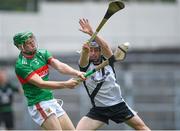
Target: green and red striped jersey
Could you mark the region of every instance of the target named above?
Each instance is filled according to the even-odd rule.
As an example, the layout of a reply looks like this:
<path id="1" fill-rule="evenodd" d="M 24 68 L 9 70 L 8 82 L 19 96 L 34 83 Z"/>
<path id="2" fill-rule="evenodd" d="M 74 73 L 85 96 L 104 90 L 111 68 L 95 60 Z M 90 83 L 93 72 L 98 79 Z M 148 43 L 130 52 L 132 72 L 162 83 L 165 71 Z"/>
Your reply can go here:
<path id="1" fill-rule="evenodd" d="M 43 80 L 48 81 L 49 79 L 49 70 L 48 65 L 52 57 L 51 53 L 46 50 L 41 49 L 40 48 L 32 58 L 27 58 L 22 55 L 22 53 L 21 52 L 16 62 L 15 69 L 16 74 L 18 79 L 22 85 L 26 99 L 27 97 L 28 106 L 31 106 L 42 101 L 47 100 L 53 99 L 53 95 L 51 90 L 49 89 L 44 89 L 40 88 L 35 85 L 29 83 L 28 81 L 35 73 L 39 75 Z"/>

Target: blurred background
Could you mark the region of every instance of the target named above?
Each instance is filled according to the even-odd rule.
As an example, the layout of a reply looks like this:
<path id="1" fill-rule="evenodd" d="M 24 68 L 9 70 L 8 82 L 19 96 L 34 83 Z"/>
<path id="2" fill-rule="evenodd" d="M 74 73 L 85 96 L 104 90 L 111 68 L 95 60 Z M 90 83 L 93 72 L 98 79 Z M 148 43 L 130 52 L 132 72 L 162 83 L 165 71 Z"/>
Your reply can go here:
<path id="1" fill-rule="evenodd" d="M 111 17 L 99 33 L 103 37 L 110 43 L 113 50 L 119 45 L 125 42 L 130 42 L 131 46 L 125 61 L 116 63 L 116 72 L 118 82 L 121 86 L 123 96 L 126 101 L 133 109 L 137 111 L 139 115 L 152 130 L 180 130 L 180 67 L 180 0 L 124 0 L 126 8 Z M 103 17 L 108 6 L 109 1 L 105 0 L 0 0 L 0 68 L 6 68 L 9 80 L 13 83 L 21 88 L 19 83 L 16 78 L 14 71 L 14 65 L 19 53 L 18 49 L 13 45 L 12 36 L 19 31 L 32 31 L 35 35 L 40 48 L 44 48 L 50 51 L 55 57 L 77 69 L 78 69 L 78 62 L 79 54 L 75 52 L 81 49 L 82 43 L 86 41 L 89 37 L 78 30 L 79 28 L 79 18 L 88 18 L 95 29 Z M 91 106 L 88 96 L 84 88 L 80 85 L 74 90 L 65 89 L 61 90 L 56 90 L 54 93 L 56 97 L 62 99 L 64 103 L 63 107 L 67 112 L 75 125 L 76 126 L 81 117 L 86 114 Z M 15 94 L 14 97 L 13 107 L 15 115 L 15 129 L 19 130 L 34 129 L 40 129 L 31 119 L 27 111 L 26 102 L 25 97 L 21 94 Z M 105 130 L 128 129 L 132 129 L 124 124 L 116 124 L 111 121 L 109 126 L 105 125 L 101 129 Z M 55 70 L 50 69 L 50 80 L 66 80 L 70 77 L 58 74 Z M 4 129 L 4 125 L 0 124 L 0 129 Z"/>

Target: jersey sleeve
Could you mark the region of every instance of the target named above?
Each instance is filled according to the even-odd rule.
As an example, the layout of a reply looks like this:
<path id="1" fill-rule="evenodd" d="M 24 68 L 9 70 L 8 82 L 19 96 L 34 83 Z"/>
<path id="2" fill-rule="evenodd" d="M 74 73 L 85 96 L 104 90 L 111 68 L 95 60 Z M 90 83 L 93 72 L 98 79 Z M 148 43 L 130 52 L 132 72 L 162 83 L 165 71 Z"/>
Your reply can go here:
<path id="1" fill-rule="evenodd" d="M 47 64 L 50 64 L 51 61 L 53 57 L 54 58 L 51 53 L 47 50 L 43 49 L 39 49 L 39 53 L 43 56 L 44 59 Z"/>
<path id="2" fill-rule="evenodd" d="M 46 50 L 45 49 L 44 55 L 46 60 L 49 65 L 50 63 L 53 58 L 52 54 L 48 51 Z"/>
<path id="3" fill-rule="evenodd" d="M 86 72 L 90 65 L 90 61 L 87 66 L 83 67 L 79 66 L 81 65 L 79 64 L 78 63 L 80 71 Z"/>
<path id="4" fill-rule="evenodd" d="M 27 82 L 35 73 L 32 68 L 28 65 L 23 65 L 19 66 L 16 66 L 15 68 L 15 72 L 19 80 L 22 84 Z"/>
<path id="5" fill-rule="evenodd" d="M 114 62 L 116 62 L 115 57 L 113 54 L 108 60 L 109 60 L 109 64 L 110 66 L 114 66 Z"/>
<path id="6" fill-rule="evenodd" d="M 49 51 L 45 50 L 45 56 L 46 60 L 47 60 L 52 57 L 52 55 Z"/>

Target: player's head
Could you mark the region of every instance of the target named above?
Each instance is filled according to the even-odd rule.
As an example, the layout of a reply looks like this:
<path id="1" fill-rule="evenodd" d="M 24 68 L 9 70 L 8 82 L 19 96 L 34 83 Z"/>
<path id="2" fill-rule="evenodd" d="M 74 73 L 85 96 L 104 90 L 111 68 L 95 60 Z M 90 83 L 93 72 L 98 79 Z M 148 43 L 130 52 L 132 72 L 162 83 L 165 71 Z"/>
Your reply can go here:
<path id="1" fill-rule="evenodd" d="M 100 60 L 101 52 L 101 47 L 94 41 L 89 44 L 90 48 L 90 60 L 94 62 L 98 62 Z"/>
<path id="2" fill-rule="evenodd" d="M 14 45 L 24 53 L 27 54 L 31 55 L 35 53 L 37 48 L 36 43 L 36 42 L 35 38 L 32 32 L 26 31 L 28 32 L 20 32 L 14 35 L 13 39 L 14 43 Z"/>

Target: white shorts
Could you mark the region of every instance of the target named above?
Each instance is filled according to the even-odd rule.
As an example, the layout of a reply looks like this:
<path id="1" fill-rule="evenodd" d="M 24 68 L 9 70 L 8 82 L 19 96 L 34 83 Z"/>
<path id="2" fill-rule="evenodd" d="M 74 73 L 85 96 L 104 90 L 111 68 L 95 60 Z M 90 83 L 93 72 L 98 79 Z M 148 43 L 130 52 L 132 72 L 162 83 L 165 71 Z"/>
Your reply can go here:
<path id="1" fill-rule="evenodd" d="M 32 106 L 28 106 L 28 110 L 32 118 L 38 125 L 42 126 L 43 122 L 51 115 L 54 114 L 58 117 L 63 116 L 61 115 L 65 114 L 65 112 L 62 108 L 58 103 L 56 99 L 52 99 L 52 100 L 43 101 Z"/>

